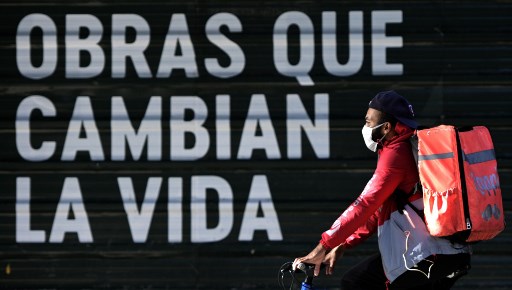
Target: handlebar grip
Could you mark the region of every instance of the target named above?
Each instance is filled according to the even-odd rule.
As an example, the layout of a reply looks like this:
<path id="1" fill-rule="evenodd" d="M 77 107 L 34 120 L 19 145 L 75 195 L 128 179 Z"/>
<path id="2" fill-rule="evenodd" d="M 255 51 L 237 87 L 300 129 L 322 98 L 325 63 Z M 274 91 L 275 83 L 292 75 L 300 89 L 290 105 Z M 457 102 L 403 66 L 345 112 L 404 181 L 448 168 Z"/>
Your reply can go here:
<path id="1" fill-rule="evenodd" d="M 302 263 L 302 262 L 297 265 L 297 269 L 303 271 L 312 270 L 316 267 L 315 266 L 314 264 L 306 263 Z M 323 269 L 325 266 L 326 265 L 322 263 L 320 266 L 320 269 Z"/>
<path id="2" fill-rule="evenodd" d="M 304 263 L 300 263 L 297 265 L 297 269 L 302 271 L 305 272 L 309 270 L 313 270 L 315 267 L 315 265 L 314 264 Z"/>

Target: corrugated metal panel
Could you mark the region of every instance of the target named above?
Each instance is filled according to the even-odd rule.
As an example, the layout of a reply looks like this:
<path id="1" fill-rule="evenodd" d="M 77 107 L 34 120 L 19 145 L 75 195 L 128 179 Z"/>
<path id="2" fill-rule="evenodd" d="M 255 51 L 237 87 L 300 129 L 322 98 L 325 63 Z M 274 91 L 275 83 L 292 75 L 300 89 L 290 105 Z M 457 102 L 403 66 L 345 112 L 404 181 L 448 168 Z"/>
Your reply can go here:
<path id="1" fill-rule="evenodd" d="M 424 124 L 487 125 L 494 137 L 508 225 L 511 223 L 512 157 L 510 150 L 512 118 L 511 54 L 512 3 L 508 1 L 323 1 L 307 1 L 150 1 L 37 1 L 1 2 L 0 36 L 0 136 L 3 141 L 0 146 L 0 233 L 0 287 L 8 289 L 277 289 L 275 278 L 281 264 L 305 253 L 315 245 L 320 235 L 362 190 L 375 165 L 375 156 L 364 147 L 360 134 L 367 102 L 376 92 L 390 88 L 398 91 L 413 103 L 419 120 Z M 314 54 L 311 68 L 304 66 L 315 85 L 303 86 L 296 79 L 282 75 L 274 60 L 273 33 L 277 17 L 292 11 L 301 12 L 303 30 L 311 22 L 314 34 Z M 151 129 L 161 128 L 161 158 L 150 160 L 145 146 L 139 159 L 128 156 L 113 162 L 113 153 L 121 151 L 112 145 L 111 122 L 120 118 L 112 115 L 113 96 L 121 96 L 134 128 L 144 120 L 152 96 L 160 96 Z M 457 284 L 454 289 L 482 287 L 489 289 L 512 289 L 510 244 L 512 233 L 509 228 L 495 239 L 474 245 L 473 270 Z M 337 19 L 338 61 L 342 63 L 348 60 L 349 12 L 361 13 L 363 20 L 362 34 L 364 41 L 361 67 L 350 76 L 340 77 L 328 72 L 322 60 L 322 19 L 327 11 L 335 11 Z M 205 121 L 194 128 L 208 129 L 209 145 L 196 161 L 169 160 L 178 145 L 172 145 L 171 97 L 194 96 L 195 105 L 207 113 L 184 112 L 185 120 L 205 117 Z M 98 46 L 105 58 L 97 75 L 83 79 L 66 78 L 66 69 L 77 57 L 66 59 L 66 34 L 71 40 L 76 19 L 65 16 L 87 14 L 86 26 L 96 22 L 95 33 L 101 35 Z M 289 94 L 298 94 L 311 120 L 323 121 L 315 113 L 315 95 L 328 94 L 328 137 L 301 136 L 301 158 L 289 158 L 288 120 L 305 120 L 305 115 L 288 115 Z M 27 63 L 37 69 L 42 63 L 42 30 L 37 28 L 31 31 L 31 60 L 16 60 L 23 43 L 17 38 L 27 34 L 18 28 L 24 16 L 40 13 L 47 20 L 46 37 L 54 28 L 57 42 L 57 60 L 55 69 L 41 79 L 27 77 Z M 205 58 L 217 59 L 223 68 L 232 65 L 227 41 L 220 48 L 207 38 L 218 34 L 205 30 L 208 20 L 225 12 L 232 14 L 232 24 L 238 19 L 241 29 L 223 27 L 220 31 L 239 46 L 245 57 L 245 64 L 238 75 L 220 79 L 207 69 Z M 269 194 L 276 213 L 281 237 L 270 237 L 270 230 L 257 230 L 245 240 L 240 235 L 252 186 L 269 185 L 253 191 Z M 130 24 L 148 32 L 136 34 L 136 29 L 130 27 L 126 32 L 126 43 L 148 40 L 144 55 L 151 77 L 141 77 L 144 65 L 127 60 L 125 77 L 112 77 L 121 59 L 119 44 L 112 45 L 113 14 L 132 14 Z M 80 151 L 72 160 L 62 161 L 67 136 L 79 129 L 75 140 L 92 138 L 94 127 L 70 129 L 70 121 L 79 96 L 89 96 L 94 119 L 83 119 L 96 126 L 101 146 L 88 149 L 103 153 L 103 157 L 93 161 L 88 151 Z M 391 37 L 401 37 L 403 45 L 386 49 L 386 63 L 403 65 L 403 72 L 388 70 L 389 75 L 377 75 L 371 66 L 379 58 L 373 53 L 372 14 L 377 11 L 395 11 L 401 15 L 401 21 L 391 20 L 384 33 Z M 38 162 L 28 161 L 15 137 L 22 134 L 20 104 L 34 94 L 47 98 L 46 116 L 36 109 L 30 116 L 30 143 L 35 151 L 45 142 L 55 142 L 55 152 Z M 140 211 L 149 177 L 161 185 L 158 195 L 146 201 L 146 213 L 154 215 L 134 230 L 139 242 L 134 239 L 119 186 L 119 177 L 129 177 L 133 182 L 135 204 Z M 193 204 L 206 207 L 206 228 L 214 229 L 225 215 L 218 204 L 232 206 L 233 218 L 223 237 L 212 243 L 192 242 L 192 220 L 201 221 Z M 375 238 L 349 253 L 339 262 L 336 276 L 319 278 L 318 283 L 336 289 L 342 273 L 361 258 L 376 250 Z M 197 67 L 198 77 L 190 77 L 182 68 L 174 69 L 170 76 L 159 78 L 157 74 L 163 51 L 178 57 L 190 53 L 189 38 L 194 50 L 194 61 L 184 62 L 188 69 Z M 210 176 L 232 192 L 232 199 L 220 198 L 210 190 L 203 203 L 192 198 L 194 181 Z M 83 206 L 93 241 L 88 243 L 84 228 L 66 230 L 61 242 L 55 225 L 85 217 L 79 206 Z M 288 33 L 290 66 L 301 62 L 298 28 L 292 25 Z M 172 19 L 178 20 L 183 15 L 188 29 L 172 26 L 171 36 L 181 35 L 180 49 L 163 45 Z M 241 145 L 244 134 L 264 136 L 267 143 Z M 68 202 L 77 207 L 63 212 L 73 214 L 55 222 L 56 210 Z M 102 54 L 97 51 L 92 55 L 82 50 L 80 66 L 85 67 Z M 30 199 L 23 198 L 18 181 L 30 182 Z M 186 149 L 194 148 L 197 136 L 187 132 L 185 139 Z M 218 120 L 229 120 L 230 133 L 222 136 Z M 260 205 L 253 217 L 262 218 L 270 210 Z M 215 142 L 228 140 L 231 148 L 224 152 Z M 78 38 L 85 39 L 95 34 L 81 28 Z M 30 208 L 30 223 L 21 221 L 28 204 Z M 229 102 L 217 103 L 218 95 L 229 95 Z M 328 157 L 318 156 L 318 152 L 327 144 Z M 253 154 L 247 159 L 239 158 L 245 150 Z M 169 242 L 169 234 L 180 237 L 178 242 Z M 230 153 L 226 159 L 219 158 L 218 152 Z M 64 192 L 75 199 L 60 200 Z M 76 180 L 80 195 L 72 187 Z M 260 122 L 248 128 L 252 119 Z M 219 113 L 229 111 L 229 119 Z M 268 142 L 277 140 L 277 148 Z M 26 243 L 27 236 L 35 241 Z"/>

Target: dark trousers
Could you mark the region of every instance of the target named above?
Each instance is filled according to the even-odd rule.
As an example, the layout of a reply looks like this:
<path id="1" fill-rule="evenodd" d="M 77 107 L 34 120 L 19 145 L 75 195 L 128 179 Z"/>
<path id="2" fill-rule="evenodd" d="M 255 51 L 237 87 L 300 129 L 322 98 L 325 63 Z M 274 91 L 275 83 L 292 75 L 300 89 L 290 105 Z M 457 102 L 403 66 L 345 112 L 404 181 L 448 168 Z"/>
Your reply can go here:
<path id="1" fill-rule="evenodd" d="M 346 272 L 342 279 L 342 290 L 403 290 L 407 289 L 422 290 L 441 290 L 450 289 L 457 280 L 466 273 L 470 266 L 470 254 L 440 255 L 431 256 L 420 262 L 415 268 L 427 273 L 432 263 L 425 260 L 435 262 L 430 269 L 430 275 L 428 279 L 422 272 L 408 270 L 397 278 L 390 284 L 387 283 L 387 279 L 384 273 L 380 254 L 376 254 L 367 258 Z M 453 277 L 450 275 L 454 273 Z"/>

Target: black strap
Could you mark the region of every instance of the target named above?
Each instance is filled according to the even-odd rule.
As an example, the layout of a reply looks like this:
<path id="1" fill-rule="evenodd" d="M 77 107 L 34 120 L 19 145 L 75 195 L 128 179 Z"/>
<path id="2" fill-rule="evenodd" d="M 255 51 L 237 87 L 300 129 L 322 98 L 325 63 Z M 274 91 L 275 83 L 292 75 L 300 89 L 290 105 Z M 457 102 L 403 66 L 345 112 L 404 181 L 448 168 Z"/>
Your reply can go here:
<path id="1" fill-rule="evenodd" d="M 414 210 L 419 217 L 421 217 L 421 219 L 425 222 L 424 216 L 424 212 L 420 210 L 409 201 L 408 200 L 407 205 L 408 205 Z"/>
<path id="2" fill-rule="evenodd" d="M 424 222 L 424 211 L 420 210 L 409 201 L 409 197 L 416 193 L 419 190 L 421 191 L 421 189 L 422 188 L 418 189 L 418 185 L 421 187 L 418 183 L 410 193 L 406 193 L 403 191 L 397 188 L 394 193 L 395 198 L 397 206 L 397 210 L 401 215 L 405 209 L 405 205 L 407 205 L 411 207 L 416 213 Z"/>

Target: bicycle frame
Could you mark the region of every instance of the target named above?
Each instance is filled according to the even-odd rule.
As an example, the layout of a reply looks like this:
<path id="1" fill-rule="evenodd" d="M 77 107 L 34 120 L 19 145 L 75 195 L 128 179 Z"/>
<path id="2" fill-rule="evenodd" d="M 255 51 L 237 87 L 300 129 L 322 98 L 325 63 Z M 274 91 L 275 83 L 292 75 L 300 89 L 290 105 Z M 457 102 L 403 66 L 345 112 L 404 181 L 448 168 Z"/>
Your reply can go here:
<path id="1" fill-rule="evenodd" d="M 307 284 L 306 282 L 302 282 L 301 286 L 301 290 L 314 290 L 316 289 L 312 286 L 314 285 Z"/>

